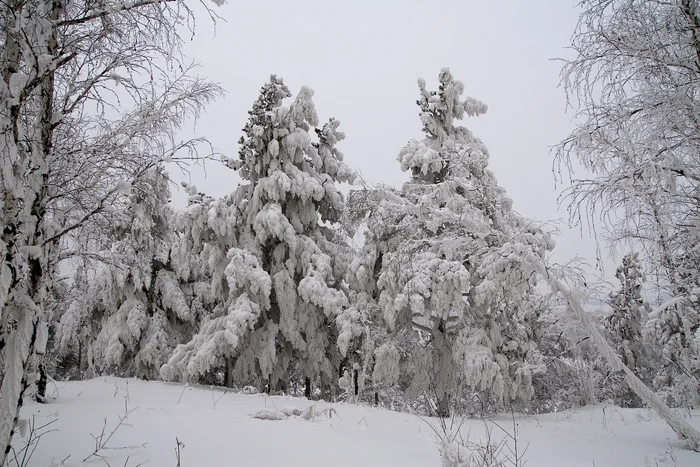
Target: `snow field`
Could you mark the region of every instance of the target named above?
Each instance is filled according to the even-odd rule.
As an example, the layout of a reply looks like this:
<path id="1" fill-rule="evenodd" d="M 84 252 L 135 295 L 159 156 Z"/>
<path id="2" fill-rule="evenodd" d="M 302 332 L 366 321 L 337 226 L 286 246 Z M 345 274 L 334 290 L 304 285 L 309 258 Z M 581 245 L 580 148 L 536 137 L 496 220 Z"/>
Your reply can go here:
<path id="1" fill-rule="evenodd" d="M 441 465 L 436 435 L 428 423 L 438 426 L 437 420 L 362 405 L 334 404 L 284 396 L 248 395 L 226 392 L 222 388 L 190 387 L 175 384 L 108 377 L 79 382 L 58 383 L 58 398 L 49 405 L 30 403 L 21 411 L 24 418 L 35 416 L 37 426 L 57 418 L 49 428 L 55 430 L 43 436 L 29 464 L 36 467 L 58 465 L 70 455 L 62 465 L 159 466 L 176 466 L 176 437 L 185 444 L 181 452 L 181 467 L 283 466 L 288 467 L 437 467 Z M 643 409 L 622 409 L 612 406 L 598 406 L 546 415 L 517 417 L 520 447 L 528 446 L 525 458 L 529 467 L 616 467 L 659 466 L 696 467 L 700 465 L 700 454 L 684 450 L 669 427 L 651 412 Z M 131 412 L 124 425 L 115 434 L 101 456 L 81 462 L 94 451 L 95 443 L 90 433 L 99 436 L 106 416 L 108 434 L 125 412 L 125 399 Z M 284 420 L 260 420 L 249 416 L 264 409 L 307 409 L 314 404 L 320 416 L 312 420 L 294 416 Z M 465 419 L 461 429 L 462 436 L 476 443 L 486 438 L 484 420 Z M 494 422 L 510 432 L 513 422 L 508 414 L 485 421 L 492 430 L 492 439 L 498 443 L 504 436 Z M 700 411 L 685 414 L 694 426 L 700 427 Z M 334 410 L 329 419 L 322 411 L 331 406 Z M 27 439 L 18 437 L 14 442 L 17 449 Z"/>

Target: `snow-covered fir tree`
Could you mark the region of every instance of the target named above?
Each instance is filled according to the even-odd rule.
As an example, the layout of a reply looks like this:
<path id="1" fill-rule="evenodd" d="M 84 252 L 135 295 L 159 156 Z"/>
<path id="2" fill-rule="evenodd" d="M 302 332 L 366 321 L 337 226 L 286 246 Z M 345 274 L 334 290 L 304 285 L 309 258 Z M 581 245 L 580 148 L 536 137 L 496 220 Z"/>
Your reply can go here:
<path id="1" fill-rule="evenodd" d="M 612 336 L 624 364 L 637 373 L 646 367 L 644 345 L 642 341 L 642 329 L 647 313 L 645 302 L 642 296 L 643 275 L 637 252 L 624 255 L 621 266 L 620 264 L 615 275 L 622 285 L 617 292 L 611 293 L 609 303 L 612 309 L 612 314 L 605 319 L 605 325 Z"/>
<path id="2" fill-rule="evenodd" d="M 190 342 L 178 347 L 160 374 L 166 379 L 196 379 L 215 371 L 223 371 L 227 376 L 227 384 L 257 382 L 273 388 L 284 388 L 289 382 L 291 372 L 298 365 L 307 381 L 321 377 L 323 385 L 337 381 L 340 352 L 337 345 L 338 330 L 335 322 L 349 302 L 341 284 L 349 258 L 345 239 L 334 227 L 341 219 L 345 203 L 335 183 L 352 181 L 355 175 L 342 161 L 342 155 L 334 145 L 345 137 L 333 119 L 315 131 L 318 141 L 312 143 L 312 129 L 319 124 L 310 88 L 303 87 L 291 105 L 285 107 L 282 101 L 292 95 L 281 79 L 273 75 L 254 104 L 245 128 L 238 160 L 227 159 L 227 165 L 237 170 L 244 182 L 227 200 L 228 210 L 210 210 L 208 222 L 224 222 L 231 230 L 229 248 L 223 257 L 210 257 L 209 264 L 217 264 L 212 273 L 212 286 L 222 303 L 204 320 L 199 331 Z"/>
<path id="3" fill-rule="evenodd" d="M 80 379 L 87 368 L 87 347 L 94 338 L 91 319 L 92 305 L 88 266 L 85 261 L 78 264 L 72 278 L 69 297 L 67 301 L 67 308 L 59 318 L 59 322 L 55 334 L 55 343 L 57 358 L 57 369 L 54 378 L 73 378 Z"/>
<path id="4" fill-rule="evenodd" d="M 611 342 L 624 364 L 646 383 L 650 382 L 649 376 L 651 371 L 649 357 L 642 331 L 648 312 L 642 293 L 644 277 L 637 252 L 633 252 L 624 256 L 621 265 L 617 268 L 615 276 L 621 282 L 620 290 L 610 294 L 609 304 L 612 309 L 612 313 L 604 318 L 603 323 L 608 333 Z M 639 406 L 641 402 L 634 392 L 630 390 L 626 383 L 618 378 L 605 378 L 612 381 L 613 393 L 616 403 L 626 406 Z"/>
<path id="5" fill-rule="evenodd" d="M 213 313 L 220 301 L 216 296 L 217 287 L 213 285 L 213 272 L 222 268 L 231 241 L 234 229 L 232 221 L 236 216 L 231 214 L 236 209 L 227 197 L 219 200 L 198 191 L 195 186 L 183 182 L 183 186 L 188 196 L 188 203 L 186 207 L 173 213 L 170 225 L 174 236 L 170 253 L 172 269 L 176 276 L 180 287 L 187 299 L 193 314 L 197 317 L 196 326 L 190 330 L 193 335 L 203 318 Z M 216 284 L 221 284 L 221 276 L 218 276 Z"/>
<path id="6" fill-rule="evenodd" d="M 669 301 L 650 314 L 650 319 L 645 328 L 645 333 L 650 340 L 661 347 L 660 369 L 654 379 L 654 387 L 665 396 L 670 406 L 700 408 L 700 271 L 697 266 L 700 262 L 700 230 L 698 222 L 692 222 L 680 231 L 678 244 L 682 245 L 677 249 L 672 262 L 673 276 L 671 280 L 674 292 Z"/>
<path id="7" fill-rule="evenodd" d="M 344 357 L 343 363 L 348 373 L 345 378 L 349 384 L 346 389 L 350 400 L 359 400 L 366 390 L 371 389 L 374 396 L 374 401 L 378 403 L 379 391 L 390 390 L 398 381 L 398 359 L 397 348 L 387 341 L 387 329 L 384 322 L 381 309 L 378 304 L 379 292 L 377 285 L 379 271 L 366 268 L 367 258 L 359 254 L 354 254 L 345 278 L 349 288 L 349 307 L 337 320 L 340 332 L 338 340 L 338 344 Z M 373 373 L 377 366 L 377 359 L 387 355 L 395 356 L 395 371 L 384 364 L 379 365 L 378 373 Z M 355 253 L 362 253 L 362 248 Z"/>
<path id="8" fill-rule="evenodd" d="M 168 178 L 161 168 L 156 167 L 148 171 L 132 185 L 122 187 L 129 197 L 123 212 L 117 215 L 113 235 L 114 240 L 103 256 L 105 261 L 98 264 L 87 280 L 83 271 L 75 280 L 76 295 L 61 320 L 59 331 L 60 352 L 66 357 L 86 349 L 89 368 L 96 374 L 105 373 L 153 378 L 157 376 L 176 344 L 191 335 L 196 316 L 180 286 L 178 277 L 173 269 L 170 252 L 171 242 Z M 83 361 L 83 355 L 78 355 L 78 362 Z"/>
<path id="9" fill-rule="evenodd" d="M 436 398 L 438 415 L 448 416 L 456 394 L 462 389 L 481 393 L 486 405 L 502 406 L 518 398 L 530 399 L 532 373 L 541 368 L 530 324 L 537 319 L 538 310 L 528 306 L 527 295 L 536 293 L 535 274 L 528 258 L 542 258 L 553 246 L 553 241 L 537 224 L 520 216 L 512 210 L 511 202 L 488 168 L 488 152 L 483 143 L 464 127 L 455 126 L 455 120 L 485 113 L 486 105 L 472 98 L 460 99 L 465 87 L 444 68 L 439 75 L 439 91 L 429 91 L 424 81 L 419 79 L 420 98 L 418 102 L 425 138 L 419 141 L 411 140 L 397 156 L 403 170 L 411 173 L 411 178 L 399 193 L 387 188 L 351 194 L 351 208 L 366 215 L 368 233 L 361 274 L 378 271 L 379 304 L 390 329 L 397 334 L 403 330 L 416 331 L 426 350 L 424 357 L 413 354 L 411 390 L 415 393 L 426 393 Z M 398 354 L 385 348 L 378 355 L 378 360 L 393 366 Z"/>
<path id="10" fill-rule="evenodd" d="M 172 251 L 172 261 L 182 289 L 189 299 L 193 310 L 199 318 L 194 329 L 195 333 L 212 318 L 224 314 L 229 291 L 226 270 L 229 263 L 228 251 L 236 245 L 240 210 L 240 206 L 236 199 L 237 192 L 218 200 L 199 191 L 194 185 L 183 184 L 186 192 L 189 196 L 187 207 L 174 213 L 172 225 L 176 236 Z M 197 380 L 215 384 L 232 384 L 233 372 L 228 371 L 227 359 L 223 358 L 220 362 L 212 364 L 209 369 L 197 374 Z M 186 340 L 183 344 L 194 345 L 194 341 Z M 175 376 L 168 374 L 165 378 L 169 379 Z M 179 353 L 182 357 L 188 354 Z M 169 361 L 174 364 L 174 360 Z"/>

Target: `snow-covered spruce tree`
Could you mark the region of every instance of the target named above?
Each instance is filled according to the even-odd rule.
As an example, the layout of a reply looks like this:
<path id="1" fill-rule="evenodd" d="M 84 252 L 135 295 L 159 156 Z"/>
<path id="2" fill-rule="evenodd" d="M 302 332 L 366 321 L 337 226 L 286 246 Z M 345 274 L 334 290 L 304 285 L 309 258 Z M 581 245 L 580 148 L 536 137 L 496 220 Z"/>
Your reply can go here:
<path id="1" fill-rule="evenodd" d="M 92 273 L 93 277 L 88 285 L 78 282 L 76 296 L 62 317 L 59 332 L 60 351 L 66 356 L 77 350 L 82 351 L 85 342 L 86 355 L 79 355 L 76 361 L 81 362 L 86 356 L 90 368 L 96 374 L 107 373 L 152 378 L 156 376 L 177 343 L 191 337 L 196 316 L 180 286 L 177 275 L 173 270 L 170 252 L 173 239 L 169 229 L 170 216 L 168 178 L 161 168 L 154 168 L 138 180 L 136 184 L 124 188 L 129 194 L 129 201 L 120 216 L 115 216 L 113 241 Z"/>
<path id="2" fill-rule="evenodd" d="M 201 325 L 213 318 L 225 313 L 229 290 L 228 282 L 225 272 L 229 262 L 227 252 L 237 245 L 238 224 L 240 220 L 240 206 L 236 199 L 236 192 L 219 200 L 200 192 L 193 185 L 183 184 L 189 196 L 187 207 L 174 213 L 171 224 L 176 237 L 171 253 L 173 267 L 179 280 L 181 288 L 186 295 L 193 311 L 198 316 L 194 334 L 200 330 Z M 216 384 L 232 384 L 233 373 L 228 371 L 228 366 L 225 359 L 195 377 L 198 381 Z M 190 354 L 181 352 L 182 346 L 178 350 L 181 359 Z M 181 343 L 194 346 L 190 339 Z M 163 376 L 168 380 L 174 376 Z M 170 359 L 170 363 L 174 364 L 175 360 Z"/>
<path id="3" fill-rule="evenodd" d="M 441 417 L 449 415 L 454 396 L 462 389 L 480 392 L 487 405 L 503 406 L 516 399 L 527 400 L 531 397 L 531 374 L 542 366 L 527 323 L 537 318 L 538 310 L 526 306 L 528 294 L 535 294 L 535 276 L 527 258 L 534 256 L 541 258 L 554 246 L 550 236 L 534 223 L 512 211 L 511 202 L 488 169 L 488 150 L 466 128 L 455 126 L 455 120 L 484 113 L 487 106 L 472 98 L 460 99 L 465 87 L 444 68 L 439 75 L 439 91 L 428 91 L 424 81 L 419 80 L 420 96 L 418 102 L 425 137 L 422 141 L 411 140 L 401 151 L 398 157 L 402 170 L 411 172 L 411 180 L 405 184 L 401 192 L 385 189 L 352 193 L 351 207 L 367 215 L 366 270 L 379 270 L 379 302 L 389 327 L 396 331 L 409 328 L 423 335 L 431 357 L 414 377 L 414 390 L 427 392 L 437 399 L 437 412 Z"/>
<path id="4" fill-rule="evenodd" d="M 642 379 L 646 383 L 650 383 L 649 376 L 650 372 L 648 355 L 643 340 L 642 330 L 648 311 L 641 293 L 644 278 L 637 252 L 626 254 L 615 275 L 622 285 L 618 291 L 610 294 L 609 304 L 612 309 L 612 313 L 604 319 L 603 323 L 611 338 L 611 342 L 625 365 Z M 614 393 L 617 403 L 626 406 L 639 406 L 641 401 L 627 386 L 623 379 L 620 387 L 615 388 Z"/>
<path id="5" fill-rule="evenodd" d="M 684 227 L 679 234 L 682 246 L 678 249 L 673 259 L 674 279 L 677 291 L 675 299 L 671 300 L 669 306 L 662 305 L 652 312 L 644 330 L 645 334 L 650 341 L 661 347 L 660 371 L 655 372 L 654 386 L 665 398 L 670 406 L 700 408 L 700 268 L 700 230 L 696 221 Z"/>
<path id="6" fill-rule="evenodd" d="M 342 196 L 334 183 L 351 181 L 355 175 L 342 161 L 342 154 L 333 146 L 345 136 L 338 129 L 338 122 L 332 119 L 317 131 L 318 142 L 312 143 L 310 129 L 319 124 L 310 89 L 303 87 L 290 107 L 281 102 L 291 94 L 280 78 L 273 76 L 263 87 L 245 127 L 238 160 L 228 160 L 228 165 L 237 170 L 244 182 L 229 198 L 236 211 L 227 211 L 228 221 L 234 230 L 231 240 L 235 240 L 213 277 L 213 286 L 222 298 L 222 305 L 202 324 L 198 333 L 189 343 L 179 346 L 161 372 L 164 379 L 199 378 L 215 369 L 223 369 L 227 375 L 227 384 L 256 380 L 275 388 L 285 387 L 292 364 L 300 364 L 307 379 L 321 378 L 326 385 L 337 380 L 340 353 L 336 344 L 337 332 L 336 320 L 347 305 L 347 295 L 340 285 L 346 268 L 347 248 L 340 234 L 331 227 L 340 220 L 344 208 Z M 210 211 L 210 221 L 220 214 Z"/>
<path id="7" fill-rule="evenodd" d="M 174 81 L 168 71 L 179 67 L 164 67 L 162 60 L 181 61 L 179 29 L 183 16 L 191 14 L 187 2 L 158 0 L 127 2 L 101 2 L 98 8 L 93 1 L 19 0 L 0 4 L 0 161 L 0 223 L 2 230 L 0 249 L 0 342 L 6 371 L 0 392 L 0 465 L 4 463 L 17 422 L 25 391 L 34 382 L 30 372 L 34 356 L 44 353 L 51 308 L 45 306 L 60 260 L 80 254 L 71 247 L 83 228 L 106 212 L 116 197 L 118 180 L 132 180 L 155 160 L 164 158 L 183 146 L 172 137 L 182 121 L 219 93 L 219 88 L 188 76 L 188 66 Z M 132 101 L 113 99 L 114 85 L 127 90 L 119 95 Z M 112 117 L 92 109 L 113 108 Z"/>
<path id="8" fill-rule="evenodd" d="M 622 265 L 617 269 L 615 276 L 621 283 L 621 290 L 610 294 L 610 305 L 613 313 L 605 319 L 605 326 L 613 335 L 623 362 L 634 371 L 641 370 L 644 366 L 644 351 L 642 341 L 642 327 L 646 312 L 644 299 L 641 294 L 643 279 L 643 275 L 637 253 L 629 253 L 623 257 Z"/>
<path id="9" fill-rule="evenodd" d="M 212 313 L 219 302 L 215 293 L 217 289 L 212 286 L 212 272 L 217 270 L 233 240 L 234 224 L 236 208 L 228 199 L 217 200 L 200 192 L 192 185 L 182 184 L 189 196 L 187 208 L 173 212 L 170 225 L 174 236 L 171 249 L 171 264 L 192 311 L 197 318 L 197 325 L 192 331 L 196 331 L 202 319 Z"/>
<path id="10" fill-rule="evenodd" d="M 56 372 L 51 376 L 57 379 L 82 379 L 87 368 L 87 352 L 88 344 L 93 340 L 96 333 L 93 328 L 91 311 L 94 305 L 92 299 L 89 276 L 94 274 L 86 260 L 76 266 L 65 302 L 66 308 L 58 319 L 58 323 L 56 327 L 54 336 L 57 365 Z"/>
<path id="11" fill-rule="evenodd" d="M 354 253 L 345 277 L 349 290 L 349 306 L 337 321 L 339 328 L 338 344 L 344 357 L 343 364 L 348 374 L 344 375 L 347 385 L 348 400 L 359 401 L 366 391 L 370 389 L 374 404 L 379 402 L 379 392 L 391 389 L 398 381 L 399 350 L 393 343 L 387 341 L 387 331 L 381 309 L 378 304 L 379 292 L 377 285 L 379 270 L 368 265 L 377 261 L 365 247 Z M 358 220 L 347 219 L 353 224 Z M 392 362 L 388 362 L 387 358 L 393 358 Z M 381 359 L 379 367 L 375 363 Z"/>

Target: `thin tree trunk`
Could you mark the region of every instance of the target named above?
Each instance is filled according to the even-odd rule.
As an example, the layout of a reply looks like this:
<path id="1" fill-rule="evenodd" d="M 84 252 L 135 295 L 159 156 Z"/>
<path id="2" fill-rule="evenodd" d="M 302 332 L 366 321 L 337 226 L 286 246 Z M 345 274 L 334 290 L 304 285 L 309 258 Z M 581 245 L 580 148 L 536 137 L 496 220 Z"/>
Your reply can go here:
<path id="1" fill-rule="evenodd" d="M 83 351 L 82 346 L 83 348 L 82 340 L 79 340 L 78 345 L 78 378 L 81 379 L 83 378 Z"/>
<path id="2" fill-rule="evenodd" d="M 227 388 L 234 388 L 234 369 L 233 360 L 230 358 L 226 358 L 226 363 L 224 383 Z"/>
<path id="3" fill-rule="evenodd" d="M 437 403 L 436 412 L 438 417 L 443 418 L 450 418 L 450 399 L 449 395 L 445 392 L 439 392 L 437 395 Z"/>
<path id="4" fill-rule="evenodd" d="M 355 400 L 357 400 L 359 393 L 359 371 L 356 367 L 353 370 L 353 394 L 355 398 Z"/>
<path id="5" fill-rule="evenodd" d="M 45 401 L 48 376 L 43 362 L 38 364 L 38 369 L 39 377 L 37 381 L 37 387 L 35 397 L 36 402 L 44 403 Z"/>
<path id="6" fill-rule="evenodd" d="M 311 379 L 308 377 L 306 377 L 305 380 L 305 390 L 304 395 L 307 399 L 311 399 Z"/>

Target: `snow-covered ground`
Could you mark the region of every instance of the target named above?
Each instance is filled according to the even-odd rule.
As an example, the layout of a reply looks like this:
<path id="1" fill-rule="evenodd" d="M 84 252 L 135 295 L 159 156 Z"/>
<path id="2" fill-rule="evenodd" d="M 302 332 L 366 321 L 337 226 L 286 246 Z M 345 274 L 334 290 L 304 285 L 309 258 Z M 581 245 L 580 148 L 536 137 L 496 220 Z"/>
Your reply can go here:
<path id="1" fill-rule="evenodd" d="M 176 437 L 185 444 L 181 451 L 181 467 L 251 467 L 256 466 L 351 467 L 440 467 L 440 459 L 436 436 L 425 420 L 413 415 L 357 405 L 317 403 L 298 398 L 227 393 L 217 389 L 113 378 L 100 378 L 82 382 L 59 383 L 58 399 L 47 405 L 29 403 L 23 410 L 23 417 L 34 418 L 37 427 L 56 418 L 46 430 L 54 429 L 42 437 L 29 465 L 43 467 L 59 464 L 68 456 L 63 465 L 107 465 L 123 467 L 128 456 L 128 466 L 176 466 Z M 683 450 L 670 429 L 650 411 L 600 406 L 545 415 L 517 418 L 520 446 L 530 443 L 525 458 L 529 467 L 575 467 L 700 466 L 700 454 Z M 289 408 L 308 409 L 314 403 L 319 415 L 311 422 L 300 416 L 278 421 L 254 419 L 249 415 L 263 410 Z M 96 448 L 92 435 L 100 435 L 106 417 L 106 438 L 124 413 L 127 395 L 130 414 L 125 425 L 118 429 L 106 447 L 125 449 L 108 449 L 97 452 L 105 458 L 95 457 L 83 462 Z M 462 426 L 462 434 L 474 442 L 485 437 L 484 421 L 467 419 Z M 493 419 L 507 430 L 513 427 L 509 415 Z M 700 428 L 700 412 L 695 412 L 689 421 Z M 329 419 L 321 411 L 330 407 L 334 409 Z M 26 441 L 26 437 L 15 440 L 17 449 Z"/>

